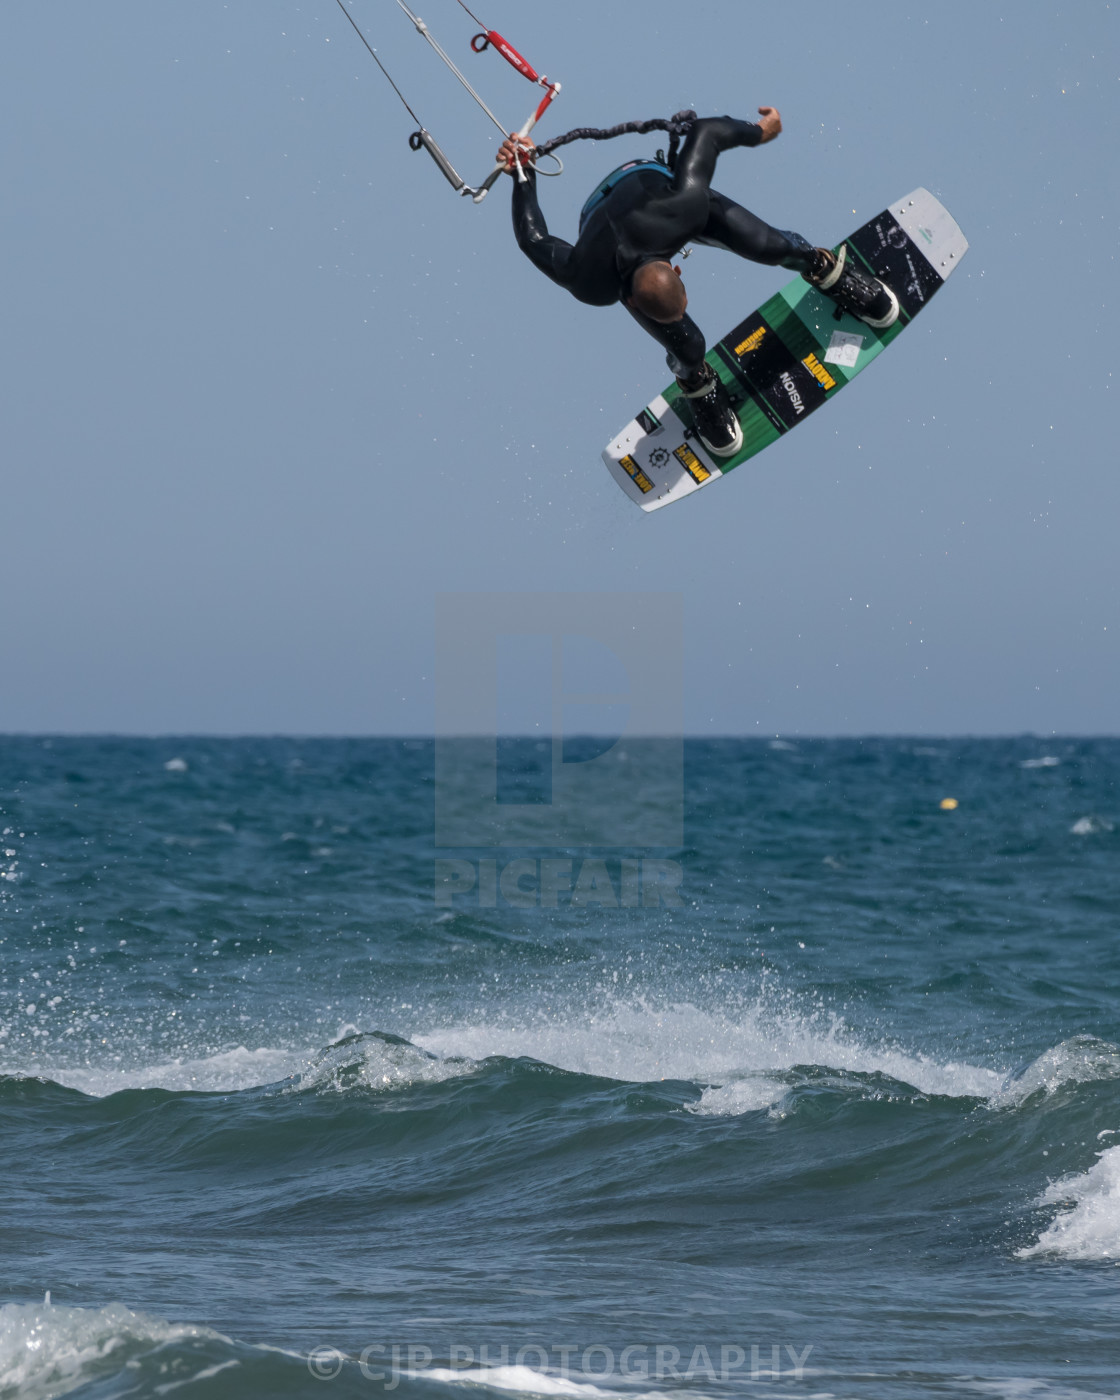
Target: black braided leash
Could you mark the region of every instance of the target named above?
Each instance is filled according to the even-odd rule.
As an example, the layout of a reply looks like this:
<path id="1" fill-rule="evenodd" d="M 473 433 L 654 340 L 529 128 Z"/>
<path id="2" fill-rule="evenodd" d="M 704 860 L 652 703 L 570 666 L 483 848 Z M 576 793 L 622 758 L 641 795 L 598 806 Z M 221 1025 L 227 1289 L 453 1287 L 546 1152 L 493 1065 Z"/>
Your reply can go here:
<path id="1" fill-rule="evenodd" d="M 698 114 L 690 109 L 678 112 L 668 119 L 658 118 L 641 121 L 629 121 L 604 129 L 586 127 L 575 129 L 546 141 L 535 148 L 534 158 L 549 154 L 558 148 L 579 140 L 603 141 L 627 134 L 646 134 L 652 131 L 666 131 L 670 136 L 667 165 L 673 169 L 681 137 L 687 134 Z"/>

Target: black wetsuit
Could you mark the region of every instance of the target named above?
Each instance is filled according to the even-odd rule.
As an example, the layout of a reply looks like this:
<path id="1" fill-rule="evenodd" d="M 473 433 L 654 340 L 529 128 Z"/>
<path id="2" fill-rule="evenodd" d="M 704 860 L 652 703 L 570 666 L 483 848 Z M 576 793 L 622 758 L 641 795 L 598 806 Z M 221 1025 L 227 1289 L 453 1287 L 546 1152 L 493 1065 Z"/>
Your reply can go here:
<path id="1" fill-rule="evenodd" d="M 549 234 L 537 200 L 533 171 L 526 182 L 513 181 L 513 218 L 518 245 L 542 272 L 583 302 L 602 307 L 628 298 L 631 280 L 637 268 L 650 261 L 670 261 L 689 241 L 720 247 L 753 261 L 807 272 L 813 264 L 813 247 L 798 234 L 775 229 L 710 187 L 719 153 L 736 147 L 759 145 L 763 132 L 758 124 L 725 117 L 696 119 L 682 147 L 671 179 L 658 169 L 639 168 L 622 179 L 590 213 L 575 246 Z M 669 367 L 682 379 L 693 380 L 700 368 L 706 349 L 703 333 L 687 313 L 677 322 L 662 325 L 628 306 L 631 315 L 667 350 Z"/>

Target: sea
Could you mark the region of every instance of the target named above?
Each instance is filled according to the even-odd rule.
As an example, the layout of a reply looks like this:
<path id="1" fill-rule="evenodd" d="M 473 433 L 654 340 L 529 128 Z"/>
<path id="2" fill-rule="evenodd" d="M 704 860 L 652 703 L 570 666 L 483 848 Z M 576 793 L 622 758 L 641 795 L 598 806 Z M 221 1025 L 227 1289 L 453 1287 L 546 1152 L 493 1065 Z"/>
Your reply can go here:
<path id="1" fill-rule="evenodd" d="M 433 742 L 389 739 L 21 737 L 0 738 L 0 1380 L 1 1398 L 292 1397 L 463 1400 L 787 1397 L 791 1400 L 1083 1400 L 1120 1395 L 1120 740 L 1025 737 L 686 740 L 679 784 L 684 822 L 675 846 L 645 847 L 639 821 L 624 846 L 512 849 L 478 833 L 477 850 L 438 847 L 439 764 Z M 643 758 L 636 739 L 613 746 L 620 769 Z"/>

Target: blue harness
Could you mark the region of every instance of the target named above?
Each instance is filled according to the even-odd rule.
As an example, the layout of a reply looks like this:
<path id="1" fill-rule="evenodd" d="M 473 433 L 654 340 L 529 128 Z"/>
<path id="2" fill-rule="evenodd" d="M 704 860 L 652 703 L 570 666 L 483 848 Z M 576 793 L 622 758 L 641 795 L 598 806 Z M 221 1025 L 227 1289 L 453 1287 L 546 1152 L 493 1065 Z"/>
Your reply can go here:
<path id="1" fill-rule="evenodd" d="M 667 178 L 672 179 L 673 172 L 662 162 L 650 159 L 639 159 L 630 161 L 614 170 L 597 185 L 582 208 L 579 221 L 579 229 L 581 234 L 590 215 L 627 176 L 645 170 L 661 171 Z"/>

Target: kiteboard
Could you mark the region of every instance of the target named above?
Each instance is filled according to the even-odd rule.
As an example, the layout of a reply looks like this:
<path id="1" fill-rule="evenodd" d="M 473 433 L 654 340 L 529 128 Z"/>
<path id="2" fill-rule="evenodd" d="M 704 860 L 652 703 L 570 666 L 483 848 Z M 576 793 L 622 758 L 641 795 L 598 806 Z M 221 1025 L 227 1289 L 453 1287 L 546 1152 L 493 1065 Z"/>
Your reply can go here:
<path id="1" fill-rule="evenodd" d="M 921 187 L 890 206 L 846 238 L 850 258 L 889 285 L 900 300 L 900 316 L 893 325 L 880 332 L 837 308 L 834 302 L 799 276 L 734 328 L 705 357 L 725 383 L 743 429 L 744 447 L 730 459 L 712 458 L 698 438 L 687 406 L 675 381 L 642 410 L 603 451 L 604 464 L 629 498 L 647 511 L 656 510 L 718 480 L 797 426 L 865 369 L 902 332 L 957 267 L 969 246 L 954 219 L 932 194 Z"/>

